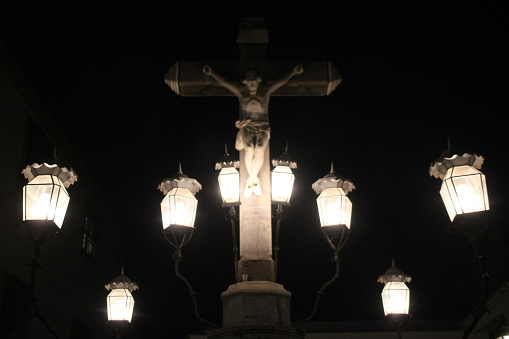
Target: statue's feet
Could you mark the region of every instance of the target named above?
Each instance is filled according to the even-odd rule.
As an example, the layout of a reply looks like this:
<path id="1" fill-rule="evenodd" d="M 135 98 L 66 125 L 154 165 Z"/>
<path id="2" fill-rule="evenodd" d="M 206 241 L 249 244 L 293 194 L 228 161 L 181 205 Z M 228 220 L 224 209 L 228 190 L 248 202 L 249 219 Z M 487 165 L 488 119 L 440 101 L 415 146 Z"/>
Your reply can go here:
<path id="1" fill-rule="evenodd" d="M 244 198 L 250 198 L 253 193 L 253 190 L 251 185 L 250 184 L 246 184 L 246 186 L 244 192 Z"/>
<path id="2" fill-rule="evenodd" d="M 257 177 L 253 183 L 252 188 L 253 193 L 257 196 L 261 196 L 262 195 L 262 191 L 259 179 Z"/>

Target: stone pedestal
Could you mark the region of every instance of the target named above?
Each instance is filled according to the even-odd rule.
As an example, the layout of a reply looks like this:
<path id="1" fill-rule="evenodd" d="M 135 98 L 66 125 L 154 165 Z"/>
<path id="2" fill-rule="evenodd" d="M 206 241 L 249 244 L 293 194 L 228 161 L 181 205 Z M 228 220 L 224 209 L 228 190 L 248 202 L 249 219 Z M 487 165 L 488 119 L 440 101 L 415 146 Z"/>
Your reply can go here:
<path id="1" fill-rule="evenodd" d="M 246 281 L 232 285 L 221 295 L 223 302 L 223 328 L 219 330 L 215 330 L 207 333 L 208 338 L 220 338 L 224 339 L 235 338 L 262 338 L 272 339 L 303 338 L 305 334 L 299 333 L 294 329 L 290 327 L 290 303 L 291 293 L 280 284 L 268 281 Z"/>

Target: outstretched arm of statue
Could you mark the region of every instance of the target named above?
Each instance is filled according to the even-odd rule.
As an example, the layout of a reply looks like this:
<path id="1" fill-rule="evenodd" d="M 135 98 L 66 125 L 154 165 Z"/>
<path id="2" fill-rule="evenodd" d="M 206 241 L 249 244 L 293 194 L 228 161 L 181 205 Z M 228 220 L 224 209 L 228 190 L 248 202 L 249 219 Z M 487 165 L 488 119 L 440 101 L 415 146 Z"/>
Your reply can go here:
<path id="1" fill-rule="evenodd" d="M 216 73 L 209 65 L 205 65 L 203 68 L 203 73 L 207 75 L 211 76 L 222 86 L 229 90 L 236 95 L 240 95 L 240 90 L 239 92 L 238 86 L 235 82 L 227 80 L 222 76 Z"/>
<path id="2" fill-rule="evenodd" d="M 303 68 L 301 64 L 295 66 L 292 70 L 281 78 L 271 83 L 268 92 L 269 96 L 271 94 L 284 85 L 295 75 L 297 75 L 303 73 Z"/>

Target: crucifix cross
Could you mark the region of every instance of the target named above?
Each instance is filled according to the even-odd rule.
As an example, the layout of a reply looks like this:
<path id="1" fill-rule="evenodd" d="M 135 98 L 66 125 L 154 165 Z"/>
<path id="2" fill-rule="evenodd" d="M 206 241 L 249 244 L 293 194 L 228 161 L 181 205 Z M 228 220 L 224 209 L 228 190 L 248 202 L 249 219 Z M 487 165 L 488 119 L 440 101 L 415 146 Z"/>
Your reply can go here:
<path id="1" fill-rule="evenodd" d="M 165 81 L 176 94 L 183 96 L 237 96 L 239 103 L 239 117 L 235 125 L 239 130 L 236 141 L 236 149 L 240 151 L 241 204 L 240 209 L 240 256 L 237 281 L 254 280 L 275 281 L 274 263 L 272 259 L 271 224 L 270 163 L 269 146 L 270 130 L 268 110 L 270 96 L 327 96 L 341 83 L 341 76 L 330 61 L 272 61 L 267 59 L 268 32 L 263 18 L 246 17 L 241 20 L 237 41 L 239 45 L 240 60 L 231 62 L 219 61 L 215 62 L 179 61 L 172 65 L 165 76 Z"/>

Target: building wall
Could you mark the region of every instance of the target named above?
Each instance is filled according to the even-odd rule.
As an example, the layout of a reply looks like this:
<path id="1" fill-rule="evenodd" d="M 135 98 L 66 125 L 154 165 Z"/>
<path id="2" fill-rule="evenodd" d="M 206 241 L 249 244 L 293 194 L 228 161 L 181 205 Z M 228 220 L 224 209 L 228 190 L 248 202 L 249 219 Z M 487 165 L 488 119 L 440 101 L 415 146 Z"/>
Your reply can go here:
<path id="1" fill-rule="evenodd" d="M 12 307 L 12 293 L 17 293 L 21 303 L 28 295 L 21 292 L 30 290 L 31 268 L 26 265 L 33 261 L 34 249 L 21 224 L 22 216 L 22 188 L 26 181 L 21 172 L 23 168 L 34 162 L 49 162 L 54 149 L 60 150 L 56 159 L 65 162 L 80 157 L 75 154 L 66 154 L 66 148 L 56 144 L 55 140 L 61 143 L 63 137 L 51 135 L 58 129 L 54 121 L 48 119 L 48 111 L 30 90 L 22 91 L 30 87 L 16 68 L 5 49 L 0 46 L 0 235 L 0 324 L 8 324 L 1 338 L 28 338 L 20 334 L 25 326 L 30 333 L 29 338 L 53 338 L 41 321 L 33 317 L 33 309 L 19 306 L 13 313 L 7 310 Z M 112 331 L 107 322 L 106 311 L 106 297 L 108 293 L 103 286 L 120 274 L 121 264 L 119 260 L 119 242 L 112 230 L 111 222 L 104 215 L 104 206 L 99 206 L 97 197 L 90 195 L 90 181 L 80 179 L 80 173 L 77 168 L 78 181 L 67 189 L 71 198 L 62 229 L 42 250 L 41 262 L 44 267 L 37 270 L 35 282 L 39 305 L 52 328 L 63 338 L 111 338 Z M 86 217 L 97 225 L 96 234 L 100 236 L 100 241 L 97 245 L 97 256 L 94 260 L 82 248 L 84 228 Z M 42 118 L 52 129 L 41 126 Z M 40 109 L 45 115 L 38 115 Z"/>

